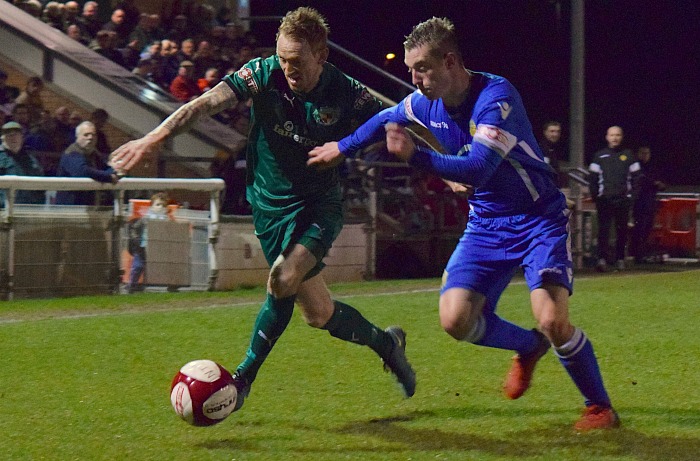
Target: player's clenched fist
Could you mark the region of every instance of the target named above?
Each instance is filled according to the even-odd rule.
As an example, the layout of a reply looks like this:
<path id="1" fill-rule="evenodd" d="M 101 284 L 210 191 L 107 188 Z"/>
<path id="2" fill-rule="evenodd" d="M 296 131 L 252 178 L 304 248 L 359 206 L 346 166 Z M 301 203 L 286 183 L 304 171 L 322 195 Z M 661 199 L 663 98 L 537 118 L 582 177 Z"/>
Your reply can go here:
<path id="1" fill-rule="evenodd" d="M 385 125 L 386 133 L 387 150 L 395 155 L 402 160 L 409 161 L 415 152 L 415 144 L 407 130 L 403 127 L 395 123 L 389 123 Z"/>

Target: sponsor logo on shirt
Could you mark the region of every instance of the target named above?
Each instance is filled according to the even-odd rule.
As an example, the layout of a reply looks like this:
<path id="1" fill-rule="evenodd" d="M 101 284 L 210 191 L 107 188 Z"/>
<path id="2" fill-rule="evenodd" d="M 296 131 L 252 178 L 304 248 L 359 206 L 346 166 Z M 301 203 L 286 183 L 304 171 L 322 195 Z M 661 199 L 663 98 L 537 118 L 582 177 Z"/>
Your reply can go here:
<path id="1" fill-rule="evenodd" d="M 506 120 L 510 113 L 512 109 L 512 106 L 507 102 L 497 102 L 498 105 L 500 109 L 501 116 L 503 120 Z"/>
<path id="2" fill-rule="evenodd" d="M 363 108 L 372 98 L 372 96 L 366 88 L 365 87 L 354 103 L 354 108 L 355 110 L 359 110 Z"/>
<path id="3" fill-rule="evenodd" d="M 293 128 L 292 122 L 286 122 L 284 127 L 280 126 L 279 124 L 275 124 L 273 131 L 278 135 L 291 139 L 295 142 L 304 146 L 313 147 L 323 144 L 313 140 L 313 139 L 302 136 L 295 133 L 290 129 L 285 129 L 288 127 Z"/>
<path id="4" fill-rule="evenodd" d="M 253 77 L 253 71 L 247 67 L 243 67 L 236 72 L 236 73 L 239 78 L 244 81 L 244 82 L 249 89 L 252 94 L 256 94 L 259 92 L 259 88 L 256 82 Z"/>
<path id="5" fill-rule="evenodd" d="M 438 121 L 438 122 L 430 120 L 430 126 L 435 128 L 442 129 L 449 129 L 449 127 L 447 123 L 443 121 L 444 122 Z"/>

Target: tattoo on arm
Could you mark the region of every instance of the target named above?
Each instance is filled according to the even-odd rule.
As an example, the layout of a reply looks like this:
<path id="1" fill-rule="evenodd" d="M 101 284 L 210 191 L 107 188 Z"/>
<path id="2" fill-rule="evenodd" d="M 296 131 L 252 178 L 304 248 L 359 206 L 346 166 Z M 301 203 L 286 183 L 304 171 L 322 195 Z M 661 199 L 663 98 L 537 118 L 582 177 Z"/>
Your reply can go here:
<path id="1" fill-rule="evenodd" d="M 231 107 L 236 104 L 237 100 L 236 96 L 226 83 L 221 82 L 213 88 L 199 97 L 183 105 L 170 115 L 155 131 L 165 129 L 169 135 L 176 135 L 184 132 L 190 129 L 196 122 L 201 117 L 205 115 L 212 115 Z"/>

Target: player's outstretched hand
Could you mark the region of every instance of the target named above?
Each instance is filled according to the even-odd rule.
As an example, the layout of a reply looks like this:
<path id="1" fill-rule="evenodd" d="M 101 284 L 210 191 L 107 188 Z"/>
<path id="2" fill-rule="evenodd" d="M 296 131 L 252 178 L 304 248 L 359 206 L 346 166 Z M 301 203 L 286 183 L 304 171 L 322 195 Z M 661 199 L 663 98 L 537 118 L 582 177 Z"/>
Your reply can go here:
<path id="1" fill-rule="evenodd" d="M 407 162 L 411 159 L 415 151 L 415 145 L 408 131 L 403 127 L 395 123 L 389 123 L 385 125 L 386 134 L 387 150 L 397 156 L 398 158 Z"/>
<path id="2" fill-rule="evenodd" d="M 109 164 L 113 169 L 121 174 L 126 173 L 139 163 L 143 157 L 157 151 L 160 146 L 160 142 L 151 139 L 147 136 L 127 142 L 112 152 L 109 158 Z"/>
<path id="3" fill-rule="evenodd" d="M 315 166 L 321 169 L 331 168 L 340 165 L 345 160 L 345 156 L 339 151 L 337 142 L 328 142 L 321 146 L 316 147 L 308 153 L 309 158 L 307 161 L 307 166 Z"/>

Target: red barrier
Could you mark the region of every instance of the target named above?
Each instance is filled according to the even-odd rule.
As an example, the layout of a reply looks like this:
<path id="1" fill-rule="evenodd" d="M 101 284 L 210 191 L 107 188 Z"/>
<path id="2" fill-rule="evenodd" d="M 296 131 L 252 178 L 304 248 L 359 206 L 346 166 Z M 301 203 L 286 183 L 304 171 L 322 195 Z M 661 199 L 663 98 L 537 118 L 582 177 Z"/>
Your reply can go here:
<path id="1" fill-rule="evenodd" d="M 674 257 L 697 257 L 697 244 L 696 240 L 697 230 L 697 208 L 699 200 L 692 198 L 671 198 L 658 200 L 658 208 L 655 216 L 654 227 L 649 238 L 649 242 L 656 251 L 667 253 Z"/>

